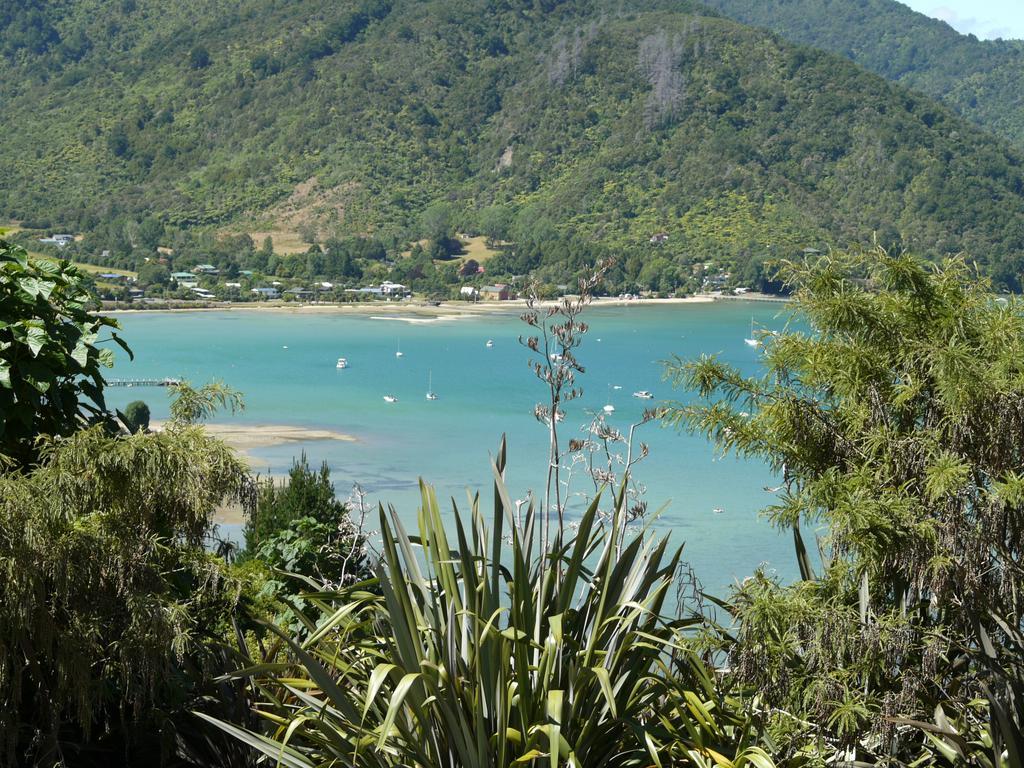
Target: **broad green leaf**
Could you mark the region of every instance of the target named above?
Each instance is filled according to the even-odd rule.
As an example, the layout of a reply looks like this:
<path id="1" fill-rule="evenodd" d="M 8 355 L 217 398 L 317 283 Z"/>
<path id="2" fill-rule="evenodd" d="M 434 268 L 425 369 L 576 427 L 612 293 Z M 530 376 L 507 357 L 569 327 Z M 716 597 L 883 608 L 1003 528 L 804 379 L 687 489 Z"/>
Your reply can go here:
<path id="1" fill-rule="evenodd" d="M 25 332 L 25 342 L 29 348 L 35 358 L 50 339 L 44 329 L 36 326 L 29 326 Z"/>
<path id="2" fill-rule="evenodd" d="M 80 342 L 74 349 L 71 354 L 72 359 L 80 366 L 84 368 L 87 364 L 88 361 L 89 347 Z"/>

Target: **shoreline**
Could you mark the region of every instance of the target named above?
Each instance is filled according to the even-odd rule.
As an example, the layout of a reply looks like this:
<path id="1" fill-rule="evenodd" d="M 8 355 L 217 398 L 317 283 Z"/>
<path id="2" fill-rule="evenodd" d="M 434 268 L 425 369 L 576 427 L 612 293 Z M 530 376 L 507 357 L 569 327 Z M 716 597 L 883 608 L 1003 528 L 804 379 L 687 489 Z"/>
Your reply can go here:
<path id="1" fill-rule="evenodd" d="M 327 429 L 275 424 L 245 424 L 205 423 L 200 425 L 212 437 L 219 439 L 236 452 L 254 474 L 260 475 L 265 479 L 278 479 L 269 470 L 269 463 L 253 456 L 251 452 L 257 449 L 311 441 L 323 441 L 358 442 L 358 438 L 353 435 Z M 244 523 L 244 512 L 239 504 L 227 504 L 217 508 L 214 514 L 214 523 L 235 525 Z M 158 419 L 150 423 L 151 430 L 159 432 L 167 422 Z"/>
<path id="2" fill-rule="evenodd" d="M 382 320 L 401 319 L 423 322 L 446 319 L 457 319 L 485 315 L 520 314 L 528 307 L 525 299 L 513 299 L 504 301 L 467 302 L 451 301 L 437 305 L 404 301 L 396 302 L 322 303 L 313 304 L 299 303 L 228 302 L 215 306 L 100 310 L 104 315 L 140 315 L 152 313 L 175 313 L 245 311 L 300 315 L 305 314 L 322 314 L 385 315 Z M 596 297 L 590 302 L 589 308 L 613 308 L 639 306 L 672 306 L 714 303 L 718 301 L 749 301 L 786 302 L 787 298 L 761 294 L 748 293 L 739 295 L 702 294 L 678 298 L 650 298 L 622 299 L 615 297 Z M 555 301 L 536 302 L 539 309 L 553 306 Z"/>
<path id="3" fill-rule="evenodd" d="M 279 424 L 253 424 L 203 423 L 200 424 L 209 435 L 222 441 L 250 460 L 249 451 L 300 442 L 322 441 L 359 442 L 358 438 L 351 434 L 328 429 Z M 153 419 L 149 427 L 154 431 L 160 431 L 167 422 Z"/>

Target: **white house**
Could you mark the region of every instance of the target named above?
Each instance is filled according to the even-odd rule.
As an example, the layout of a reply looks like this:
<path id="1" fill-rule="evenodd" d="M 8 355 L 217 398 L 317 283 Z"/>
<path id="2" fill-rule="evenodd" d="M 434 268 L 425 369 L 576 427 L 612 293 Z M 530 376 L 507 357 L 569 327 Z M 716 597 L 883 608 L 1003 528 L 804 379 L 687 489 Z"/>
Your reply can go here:
<path id="1" fill-rule="evenodd" d="M 50 244 L 54 244 L 59 247 L 63 247 L 74 241 L 74 237 L 69 234 L 55 234 L 50 237 L 38 239 L 40 243 Z"/>
<path id="2" fill-rule="evenodd" d="M 472 299 L 477 297 L 479 292 L 476 287 L 472 286 L 462 286 L 460 289 L 460 296 Z"/>
<path id="3" fill-rule="evenodd" d="M 251 289 L 251 293 L 256 294 L 258 298 L 265 299 L 276 299 L 280 298 L 280 291 L 275 287 L 259 287 Z"/>
<path id="4" fill-rule="evenodd" d="M 382 295 L 400 295 L 405 293 L 407 289 L 404 285 L 387 281 L 380 284 L 380 291 Z"/>

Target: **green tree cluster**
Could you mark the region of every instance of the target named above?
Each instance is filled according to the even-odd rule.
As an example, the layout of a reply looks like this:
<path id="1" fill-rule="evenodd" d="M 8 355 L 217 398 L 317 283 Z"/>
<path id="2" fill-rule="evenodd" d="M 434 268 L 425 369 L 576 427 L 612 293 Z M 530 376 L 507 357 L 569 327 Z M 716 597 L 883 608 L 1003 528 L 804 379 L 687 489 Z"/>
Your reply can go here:
<path id="1" fill-rule="evenodd" d="M 1024 710 L 1019 699 L 1024 603 L 1018 590 L 1024 564 L 1024 529 L 1018 524 L 1024 505 L 1024 309 L 1019 302 L 998 300 L 960 258 L 936 267 L 906 255 L 892 256 L 878 250 L 785 264 L 781 276 L 795 288 L 795 326 L 779 335 L 763 335 L 765 374 L 751 379 L 713 357 L 673 366 L 672 373 L 701 395 L 699 403 L 671 408 L 668 419 L 710 436 L 721 448 L 765 459 L 779 474 L 778 502 L 767 511 L 773 521 L 794 536 L 802 579 L 786 585 L 761 572 L 743 583 L 729 601 L 737 624 L 730 665 L 740 680 L 758 690 L 797 753 L 812 739 L 868 764 L 891 759 L 911 764 L 925 754 L 920 733 L 905 718 L 930 721 L 939 751 L 999 767 L 1003 748 L 1018 757 Z M 808 530 L 818 537 L 818 547 L 806 543 Z"/>
<path id="2" fill-rule="evenodd" d="M 297 574 L 323 582 L 338 585 L 361 581 L 369 576 L 369 557 L 363 533 L 352 518 L 348 505 L 337 499 L 326 461 L 316 472 L 310 468 L 306 454 L 302 453 L 294 462 L 287 479 L 280 484 L 270 479 L 260 485 L 254 509 L 247 520 L 244 530 L 246 553 L 276 570 Z"/>
<path id="3" fill-rule="evenodd" d="M 744 0 L 708 0 L 707 5 L 739 21 L 770 29 L 795 42 L 835 52 L 880 75 L 945 102 L 972 121 L 1024 149 L 1024 112 L 1016 85 L 1024 78 L 1024 43 L 1018 40 L 980 40 L 972 34 L 960 34 L 946 23 L 917 12 L 895 0 L 868 0 L 856 3 L 833 0 L 765 0 L 755 3 Z"/>
<path id="4" fill-rule="evenodd" d="M 35 3 L 23 13 L 41 15 L 63 40 L 80 33 L 104 41 L 71 63 L 48 47 L 0 59 L 0 82 L 6 86 L 5 114 L 36 129 L 12 134 L 0 150 L 7 172 L 0 182 L 0 214 L 37 225 L 90 233 L 81 253 L 133 269 L 152 254 L 154 236 L 175 250 L 175 270 L 203 263 L 307 280 L 375 274 L 373 258 L 338 252 L 324 260 L 275 256 L 241 240 L 229 249 L 214 236 L 287 221 L 346 240 L 369 236 L 383 243 L 393 259 L 411 243 L 426 238 L 428 257 L 453 255 L 452 231 L 472 229 L 521 249 L 543 242 L 539 255 L 551 274 L 567 266 L 557 251 L 572 237 L 644 262 L 658 260 L 657 268 L 633 270 L 626 280 L 655 291 L 692 288 L 694 266 L 713 260 L 725 273 L 744 274 L 748 265 L 833 243 L 843 246 L 877 237 L 935 257 L 966 250 L 1009 287 L 1018 287 L 1024 239 L 1024 174 L 1021 155 L 941 104 L 865 72 L 856 65 L 721 18 L 694 2 L 458 2 L 447 0 L 341 3 L 246 0 L 241 6 L 143 3 L 126 13 L 120 0 L 73 1 L 60 6 Z M 208 51 L 207 66 L 192 70 L 189 52 Z M 670 237 L 655 250 L 648 240 L 662 231 Z M 278 31 L 287 30 L 291 43 L 282 50 Z"/>

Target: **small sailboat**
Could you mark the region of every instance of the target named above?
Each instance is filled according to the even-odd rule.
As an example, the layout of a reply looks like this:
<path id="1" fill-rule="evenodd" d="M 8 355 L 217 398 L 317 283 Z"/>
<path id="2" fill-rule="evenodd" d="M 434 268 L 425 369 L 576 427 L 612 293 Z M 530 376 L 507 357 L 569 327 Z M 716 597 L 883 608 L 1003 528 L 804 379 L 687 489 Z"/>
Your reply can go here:
<path id="1" fill-rule="evenodd" d="M 613 413 L 615 412 L 615 408 L 611 401 L 611 387 L 609 387 L 609 398 L 607 404 L 603 407 L 603 411 L 607 414 Z"/>
<path id="2" fill-rule="evenodd" d="M 400 346 L 400 340 L 398 340 L 397 345 L 397 350 L 395 354 L 396 358 L 400 358 L 404 356 L 404 353 L 401 351 Z"/>
<path id="3" fill-rule="evenodd" d="M 337 359 L 336 368 L 339 369 L 344 369 L 348 367 L 348 363 L 347 358 L 341 357 Z"/>
<path id="4" fill-rule="evenodd" d="M 491 349 L 494 345 L 494 344 L 493 340 L 489 339 L 488 339 L 486 343 L 486 347 Z"/>
<path id="5" fill-rule="evenodd" d="M 385 402 L 390 403 L 395 403 L 398 401 L 397 397 L 396 397 L 392 395 L 384 395 L 383 398 Z"/>
<path id="6" fill-rule="evenodd" d="M 437 400 L 438 396 L 432 389 L 432 371 L 428 371 L 428 389 L 426 393 L 426 399 L 429 401 Z"/>
<path id="7" fill-rule="evenodd" d="M 750 336 L 744 339 L 745 344 L 752 348 L 757 348 L 761 346 L 761 341 L 754 337 L 754 322 L 753 317 L 751 317 L 750 332 Z"/>

